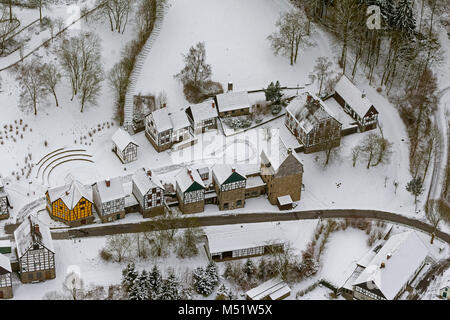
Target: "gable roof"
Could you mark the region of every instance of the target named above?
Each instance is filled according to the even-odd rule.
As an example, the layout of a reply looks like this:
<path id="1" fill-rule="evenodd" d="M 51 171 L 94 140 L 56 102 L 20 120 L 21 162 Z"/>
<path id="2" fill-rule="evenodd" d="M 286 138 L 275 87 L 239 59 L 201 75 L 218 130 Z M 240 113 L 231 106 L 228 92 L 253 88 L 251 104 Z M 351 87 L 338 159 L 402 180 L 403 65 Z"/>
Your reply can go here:
<path id="1" fill-rule="evenodd" d="M 96 183 L 96 185 L 100 199 L 101 202 L 103 203 L 123 198 L 127 197 L 126 196 L 123 186 L 121 177 L 114 177 L 116 178 L 109 179 L 109 188 L 106 183 L 107 180 L 100 181 Z"/>
<path id="2" fill-rule="evenodd" d="M 7 273 L 11 273 L 12 272 L 11 265 L 9 258 L 4 255 L 0 253 L 0 275 L 3 275 Z"/>
<path id="3" fill-rule="evenodd" d="M 194 187 L 196 183 L 201 188 L 205 189 L 205 186 L 197 170 L 193 170 L 190 168 L 184 168 L 175 176 L 176 182 L 182 192 L 185 192 L 190 190 L 193 185 Z"/>
<path id="4" fill-rule="evenodd" d="M 335 87 L 335 92 L 339 94 L 345 101 L 361 118 L 365 116 L 373 105 L 369 99 L 364 94 L 364 98 L 361 91 L 344 75 L 343 75 L 338 82 Z"/>
<path id="5" fill-rule="evenodd" d="M 386 299 L 393 300 L 401 289 L 410 279 L 426 258 L 429 252 L 428 247 L 424 244 L 415 231 L 409 231 L 391 236 L 355 281 L 353 285 L 365 284 L 368 282 L 373 282 Z M 380 266 L 384 263 L 384 267 Z"/>
<path id="6" fill-rule="evenodd" d="M 304 92 L 291 101 L 287 107 L 286 106 L 286 111 L 289 113 L 299 122 L 299 126 L 307 133 L 308 133 L 317 125 L 321 122 L 331 118 L 335 119 L 337 121 L 330 110 L 326 105 L 320 98 L 315 95 L 308 92 Z"/>
<path id="7" fill-rule="evenodd" d="M 212 100 L 208 100 L 198 104 L 192 105 L 187 108 L 186 111 L 192 119 L 195 122 L 199 122 L 213 118 L 218 117 L 217 110 L 218 109 L 214 106 L 213 108 L 214 101 Z"/>
<path id="8" fill-rule="evenodd" d="M 59 199 L 61 199 L 67 207 L 71 210 L 77 205 L 81 198 L 85 198 L 87 200 L 92 203 L 92 186 L 86 186 L 74 179 L 69 184 L 62 186 L 51 188 L 47 190 L 51 203 Z"/>
<path id="9" fill-rule="evenodd" d="M 212 167 L 212 171 L 217 180 L 220 186 L 221 184 L 232 182 L 228 180 L 247 180 L 246 176 L 237 169 L 229 164 L 223 164 L 217 163 Z"/>
<path id="10" fill-rule="evenodd" d="M 132 177 L 132 181 L 136 186 L 142 195 L 144 195 L 148 193 L 151 189 L 155 188 L 159 188 L 163 190 L 164 190 L 164 188 L 160 179 L 158 176 L 151 173 L 151 176 L 148 175 L 148 171 L 144 168 L 140 168 L 142 169 L 139 169 L 134 173 Z"/>
<path id="11" fill-rule="evenodd" d="M 37 220 L 33 217 L 29 216 L 29 219 L 27 219 L 15 230 L 14 235 L 17 250 L 18 258 L 22 257 L 27 250 L 35 243 L 40 243 L 49 250 L 54 253 L 55 252 L 51 235 L 49 227 L 39 223 L 39 234 L 35 232 L 34 227 L 38 225 Z"/>
<path id="12" fill-rule="evenodd" d="M 246 91 L 234 92 L 232 91 L 230 92 L 223 93 L 216 96 L 218 108 L 219 112 L 223 112 L 241 109 L 250 107 L 249 97 L 248 96 L 248 92 Z"/>
<path id="13" fill-rule="evenodd" d="M 134 140 L 129 133 L 120 128 L 119 128 L 112 137 L 112 140 L 117 147 L 122 151 L 130 144 L 138 145 Z"/>
<path id="14" fill-rule="evenodd" d="M 168 130 L 173 129 L 173 128 L 169 115 L 167 108 L 167 107 L 153 111 L 151 114 L 153 118 L 154 124 L 155 129 L 159 132 L 167 131 Z"/>
<path id="15" fill-rule="evenodd" d="M 262 150 L 261 155 L 261 164 L 265 165 L 261 169 L 261 175 L 273 175 L 276 177 L 280 177 L 298 174 L 298 173 L 303 172 L 303 165 L 297 154 L 290 149 L 286 148 L 283 142 L 280 137 L 279 149 L 277 153 L 270 153 L 266 150 Z"/>
<path id="16" fill-rule="evenodd" d="M 191 126 L 190 125 L 190 123 L 185 112 L 186 111 L 182 109 L 174 113 L 168 113 L 172 126 L 173 130 L 177 130 Z"/>

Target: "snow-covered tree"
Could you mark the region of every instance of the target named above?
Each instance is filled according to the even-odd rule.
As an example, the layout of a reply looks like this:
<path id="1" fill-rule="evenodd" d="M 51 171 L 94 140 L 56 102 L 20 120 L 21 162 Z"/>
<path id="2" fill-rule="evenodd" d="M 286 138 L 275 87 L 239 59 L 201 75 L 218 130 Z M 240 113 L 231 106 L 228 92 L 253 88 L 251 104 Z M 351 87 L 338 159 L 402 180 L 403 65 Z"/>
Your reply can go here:
<path id="1" fill-rule="evenodd" d="M 267 264 L 265 259 L 263 258 L 261 258 L 258 265 L 257 275 L 258 279 L 263 280 L 263 281 L 266 279 L 267 275 Z"/>
<path id="2" fill-rule="evenodd" d="M 399 0 L 398 4 L 395 11 L 395 15 L 393 21 L 394 26 L 405 34 L 410 35 L 414 33 L 416 26 L 416 20 L 414 16 L 412 2 L 411 0 Z"/>
<path id="3" fill-rule="evenodd" d="M 129 299 L 132 300 L 150 300 L 151 298 L 150 286 L 150 282 L 148 273 L 144 270 L 137 277 L 134 281 L 128 292 Z"/>
<path id="4" fill-rule="evenodd" d="M 122 262 L 128 255 L 130 251 L 132 244 L 132 239 L 130 235 L 126 234 L 118 234 L 112 235 L 107 237 L 106 250 L 112 254 L 116 262 Z"/>
<path id="5" fill-rule="evenodd" d="M 197 88 L 201 88 L 204 83 L 210 79 L 212 71 L 211 70 L 211 65 L 206 63 L 206 57 L 205 42 L 199 42 L 194 46 L 190 47 L 188 54 L 183 55 L 183 59 L 185 64 L 184 68 L 174 77 L 178 79 L 185 85 L 190 84 Z"/>
<path id="6" fill-rule="evenodd" d="M 37 107 L 39 103 L 43 100 L 46 95 L 46 89 L 42 80 L 42 67 L 37 59 L 35 58 L 23 63 L 16 67 L 16 79 L 19 83 L 22 90 L 20 96 L 20 101 L 23 108 L 31 107 L 34 112 L 34 115 L 37 115 Z"/>
<path id="7" fill-rule="evenodd" d="M 123 269 L 122 274 L 122 285 L 124 288 L 126 292 L 128 292 L 132 286 L 135 280 L 138 276 L 139 275 L 137 271 L 136 272 L 134 263 L 129 263 L 125 269 Z"/>
<path id="8" fill-rule="evenodd" d="M 256 270 L 255 266 L 252 260 L 251 259 L 247 259 L 244 265 L 244 266 L 243 270 L 246 275 L 248 279 L 252 278 Z"/>
<path id="9" fill-rule="evenodd" d="M 213 292 L 215 287 L 217 286 L 218 282 L 217 268 L 212 261 L 206 268 L 200 267 L 196 268 L 193 272 L 193 285 L 196 292 L 205 296 L 209 296 Z"/>
<path id="10" fill-rule="evenodd" d="M 162 300 L 178 300 L 181 298 L 180 295 L 180 285 L 179 281 L 173 272 L 170 272 L 168 278 L 164 280 L 163 279 L 160 298 Z"/>
<path id="11" fill-rule="evenodd" d="M 308 29 L 309 21 L 303 10 L 295 9 L 280 16 L 276 23 L 277 31 L 267 37 L 271 44 L 273 50 L 276 55 L 281 54 L 289 57 L 291 66 L 292 65 L 297 62 L 298 53 L 301 46 L 312 45 L 308 38 Z"/>
<path id="12" fill-rule="evenodd" d="M 419 176 L 409 181 L 406 186 L 406 190 L 410 192 L 413 196 L 414 194 L 414 202 L 416 206 L 416 211 L 417 209 L 417 197 L 422 194 L 424 190 L 422 181 Z"/>
<path id="13" fill-rule="evenodd" d="M 39 8 L 40 20 L 42 22 L 43 15 L 42 14 L 42 9 L 47 7 L 50 5 L 51 5 L 52 0 L 30 0 L 29 3 Z"/>
<path id="14" fill-rule="evenodd" d="M 394 19 L 396 15 L 396 9 L 394 5 L 394 1 L 392 0 L 378 0 L 377 3 L 380 8 L 383 19 L 389 29 L 391 29 L 396 26 L 395 25 Z"/>
<path id="15" fill-rule="evenodd" d="M 183 233 L 178 243 L 177 253 L 178 257 L 185 258 L 193 257 L 194 256 L 198 254 L 197 241 L 197 232 L 195 228 L 187 228 L 185 229 L 184 229 Z"/>
<path id="16" fill-rule="evenodd" d="M 97 0 L 97 5 L 103 4 L 101 8 L 100 7 L 100 12 L 106 20 L 110 22 L 111 31 L 116 31 L 123 34 L 125 30 L 128 20 L 129 14 L 132 8 L 132 4 L 131 0 L 106 0 L 108 1 L 101 0 Z"/>
<path id="17" fill-rule="evenodd" d="M 269 101 L 275 104 L 280 104 L 283 94 L 279 81 L 276 81 L 276 83 L 271 82 L 265 90 L 265 95 L 266 101 Z"/>
<path id="18" fill-rule="evenodd" d="M 156 265 L 154 265 L 151 271 L 148 276 L 149 284 L 149 288 L 150 296 L 152 300 L 156 300 L 160 299 L 161 294 L 162 290 L 163 281 L 161 273 Z"/>
<path id="19" fill-rule="evenodd" d="M 224 283 L 221 283 L 217 291 L 216 300 L 232 300 L 234 297 L 232 290 L 227 287 Z"/>

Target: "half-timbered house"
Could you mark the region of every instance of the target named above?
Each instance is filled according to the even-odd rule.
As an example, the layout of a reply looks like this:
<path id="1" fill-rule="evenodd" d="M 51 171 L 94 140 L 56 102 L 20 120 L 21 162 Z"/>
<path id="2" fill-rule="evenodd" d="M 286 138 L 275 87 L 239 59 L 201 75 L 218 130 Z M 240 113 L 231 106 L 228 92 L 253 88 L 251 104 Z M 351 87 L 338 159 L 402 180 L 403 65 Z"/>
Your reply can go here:
<path id="1" fill-rule="evenodd" d="M 218 115 L 214 100 L 208 100 L 199 104 L 189 106 L 186 110 L 187 116 L 194 134 L 198 134 L 203 133 L 209 130 L 213 130 L 217 129 L 217 119 Z"/>
<path id="2" fill-rule="evenodd" d="M 112 137 L 113 146 L 113 150 L 119 158 L 123 163 L 129 163 L 133 161 L 137 160 L 138 150 L 138 144 L 134 140 L 129 133 L 120 128 L 119 128 Z"/>
<path id="3" fill-rule="evenodd" d="M 172 128 L 172 143 L 177 143 L 191 138 L 191 126 L 187 116 L 184 110 L 180 110 L 174 113 L 169 113 L 169 118 L 171 122 Z"/>
<path id="4" fill-rule="evenodd" d="M 70 226 L 76 226 L 88 224 L 94 222 L 93 209 L 92 187 L 83 185 L 83 184 L 76 180 L 72 180 L 71 182 L 65 185 L 49 189 L 46 193 L 46 198 L 47 204 L 46 208 L 51 218 L 64 223 Z"/>
<path id="5" fill-rule="evenodd" d="M 168 149 L 172 146 L 172 137 L 173 127 L 169 115 L 167 108 L 161 108 L 147 115 L 145 122 L 145 134 L 147 138 L 153 146 L 158 152 L 161 152 Z"/>
<path id="6" fill-rule="evenodd" d="M 132 186 L 133 194 L 138 201 L 139 205 L 139 209 L 144 218 L 160 215 L 164 213 L 164 188 L 162 183 L 158 176 L 153 174 L 151 170 L 146 170 L 145 168 L 141 168 L 134 173 L 132 177 Z"/>
<path id="7" fill-rule="evenodd" d="M 175 177 L 176 181 L 176 188 L 177 198 L 179 202 L 179 207 L 181 211 L 185 214 L 196 213 L 204 211 L 205 197 L 205 186 L 203 181 L 197 171 L 189 168 L 185 168 L 180 171 Z"/>
<path id="8" fill-rule="evenodd" d="M 38 224 L 33 218 L 30 217 L 26 220 L 15 230 L 14 235 L 19 265 L 19 272 L 22 283 L 27 283 L 43 281 L 55 278 L 56 274 L 55 263 L 55 252 L 51 236 L 50 229 L 46 226 Z"/>
<path id="9" fill-rule="evenodd" d="M 435 261 L 430 254 L 427 246 L 415 231 L 408 231 L 391 236 L 373 258 L 362 266 L 358 264 L 358 268 L 362 269 L 352 284 L 353 292 L 353 298 L 359 300 L 391 300 L 398 299 L 420 272 L 426 263 Z"/>
<path id="10" fill-rule="evenodd" d="M 339 146 L 341 137 L 341 129 L 342 125 L 339 121 L 335 119 L 322 100 L 316 96 L 306 92 L 298 96 L 290 102 L 286 109 L 285 123 L 286 127 L 290 130 L 300 143 L 303 144 L 305 153 L 315 152 Z"/>
<path id="11" fill-rule="evenodd" d="M 290 196 L 291 201 L 299 201 L 301 197 L 303 170 L 303 165 L 298 157 L 291 149 L 287 149 L 280 140 L 279 153 L 268 155 L 268 153 L 263 150 L 261 153 L 261 177 L 267 186 L 267 194 L 269 202 L 273 205 L 279 205 L 279 198 L 285 196 Z"/>
<path id="12" fill-rule="evenodd" d="M 10 205 L 8 197 L 8 195 L 6 192 L 2 179 L 0 177 L 0 220 L 9 218 L 9 209 Z"/>
<path id="13" fill-rule="evenodd" d="M 371 130 L 377 128 L 378 118 L 378 111 L 367 97 L 365 93 L 361 92 L 344 74 L 335 86 L 334 99 L 341 105 L 345 112 L 349 114 L 356 121 L 361 132 Z"/>
<path id="14" fill-rule="evenodd" d="M 11 276 L 12 270 L 10 260 L 8 257 L 0 253 L 0 299 L 8 299 L 13 297 L 12 284 L 12 280 Z"/>
<path id="15" fill-rule="evenodd" d="M 215 164 L 212 168 L 212 175 L 217 197 L 219 208 L 221 210 L 227 210 L 241 208 L 245 206 L 246 183 L 247 177 L 234 167 L 228 164 Z"/>
<path id="16" fill-rule="evenodd" d="M 115 178 L 97 182 L 93 186 L 93 199 L 96 210 L 102 222 L 110 222 L 116 220 L 121 219 L 125 217 L 125 201 L 126 195 L 123 186 L 122 181 L 120 177 Z"/>

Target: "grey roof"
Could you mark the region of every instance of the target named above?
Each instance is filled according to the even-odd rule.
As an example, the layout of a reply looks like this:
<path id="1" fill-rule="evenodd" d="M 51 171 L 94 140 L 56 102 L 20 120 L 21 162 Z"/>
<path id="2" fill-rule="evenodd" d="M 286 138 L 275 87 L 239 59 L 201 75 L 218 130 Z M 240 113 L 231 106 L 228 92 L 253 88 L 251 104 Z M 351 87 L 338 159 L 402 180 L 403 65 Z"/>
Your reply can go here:
<path id="1" fill-rule="evenodd" d="M 55 254 L 55 252 L 52 239 L 49 227 L 42 224 L 38 224 L 38 222 L 35 218 L 30 216 L 29 219 L 27 219 L 15 230 L 14 235 L 17 250 L 18 258 L 22 257 L 24 254 L 33 244 L 38 242 Z M 40 234 L 34 233 L 34 226 L 39 225 Z"/>
<path id="2" fill-rule="evenodd" d="M 233 91 L 221 94 L 216 96 L 218 107 L 219 112 L 224 112 L 228 111 L 237 110 L 250 107 L 249 97 L 248 96 L 248 91 L 232 92 Z"/>
<path id="3" fill-rule="evenodd" d="M 71 210 L 76 206 L 83 196 L 88 201 L 92 202 L 92 187 L 83 185 L 83 184 L 76 180 L 72 180 L 69 184 L 62 186 L 52 188 L 47 190 L 52 203 L 60 198 L 64 202 L 67 207 Z"/>
<path id="4" fill-rule="evenodd" d="M 119 176 L 115 178 L 109 179 L 109 188 L 107 185 L 106 180 L 100 181 L 96 183 L 100 200 L 103 203 L 123 198 L 125 198 L 126 195 L 123 187 L 122 180 Z"/>
<path id="5" fill-rule="evenodd" d="M 195 182 L 196 182 L 201 186 L 205 189 L 205 187 L 204 183 L 199 174 L 197 170 L 193 170 L 190 168 L 183 168 L 175 177 L 176 181 L 180 188 L 182 192 L 184 192 Z"/>
<path id="6" fill-rule="evenodd" d="M 144 168 L 140 168 L 142 169 L 139 169 L 133 174 L 132 179 L 133 182 L 139 190 L 142 195 L 144 195 L 148 193 L 151 189 L 155 188 L 159 188 L 163 190 L 164 190 L 164 188 L 160 179 L 159 176 L 153 174 L 153 172 L 150 177 L 147 172 L 149 172 Z"/>
<path id="7" fill-rule="evenodd" d="M 156 110 L 151 113 L 152 117 L 153 117 L 155 129 L 159 132 L 167 131 L 168 130 L 173 129 L 173 128 L 169 115 L 167 108 L 162 108 L 157 110 Z"/>
<path id="8" fill-rule="evenodd" d="M 273 155 L 272 157 L 268 156 L 264 150 L 261 153 L 261 163 L 265 165 L 265 166 L 261 168 L 261 175 L 273 175 L 276 177 L 281 177 L 285 176 L 294 175 L 303 172 L 303 164 L 294 151 L 287 151 L 286 153 L 280 154 L 275 161 Z"/>

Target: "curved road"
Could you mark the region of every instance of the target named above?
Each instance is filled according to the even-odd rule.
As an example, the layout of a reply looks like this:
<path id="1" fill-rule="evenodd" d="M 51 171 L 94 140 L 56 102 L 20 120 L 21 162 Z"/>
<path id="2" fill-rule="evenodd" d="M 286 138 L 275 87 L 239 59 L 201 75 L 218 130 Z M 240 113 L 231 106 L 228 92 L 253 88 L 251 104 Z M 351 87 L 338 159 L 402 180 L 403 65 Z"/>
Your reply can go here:
<path id="1" fill-rule="evenodd" d="M 283 213 L 279 212 L 255 213 L 247 213 L 223 215 L 211 216 L 187 217 L 173 219 L 165 225 L 165 228 L 184 228 L 193 222 L 199 226 L 215 226 L 222 225 L 281 221 L 304 220 L 322 218 L 363 218 L 380 220 L 403 225 L 429 233 L 433 232 L 433 227 L 426 223 L 391 212 L 372 210 L 348 209 L 327 209 L 323 210 L 291 211 Z M 156 229 L 155 221 L 148 220 L 137 223 L 100 225 L 102 224 L 74 228 L 52 229 L 52 235 L 53 239 L 68 239 L 74 237 L 80 237 L 101 236 L 122 233 L 135 233 L 139 232 L 152 231 Z M 438 230 L 436 233 L 436 237 L 450 244 L 450 235 Z"/>

